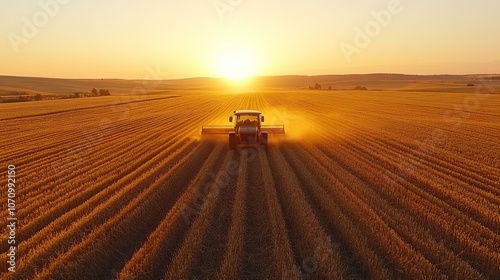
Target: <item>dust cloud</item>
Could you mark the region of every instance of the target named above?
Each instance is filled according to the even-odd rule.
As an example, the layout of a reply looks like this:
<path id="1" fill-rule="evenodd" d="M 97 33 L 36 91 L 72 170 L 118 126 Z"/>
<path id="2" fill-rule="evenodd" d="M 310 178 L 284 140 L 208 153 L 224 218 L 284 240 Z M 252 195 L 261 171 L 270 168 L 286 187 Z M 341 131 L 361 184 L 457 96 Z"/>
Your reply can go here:
<path id="1" fill-rule="evenodd" d="M 272 107 L 262 111 L 266 118 L 264 125 L 285 125 L 285 137 L 277 137 L 276 135 L 272 135 L 272 139 L 280 139 L 284 138 L 288 141 L 294 141 L 314 138 L 313 135 L 321 131 L 320 127 L 313 116 L 307 113 L 285 107 Z"/>

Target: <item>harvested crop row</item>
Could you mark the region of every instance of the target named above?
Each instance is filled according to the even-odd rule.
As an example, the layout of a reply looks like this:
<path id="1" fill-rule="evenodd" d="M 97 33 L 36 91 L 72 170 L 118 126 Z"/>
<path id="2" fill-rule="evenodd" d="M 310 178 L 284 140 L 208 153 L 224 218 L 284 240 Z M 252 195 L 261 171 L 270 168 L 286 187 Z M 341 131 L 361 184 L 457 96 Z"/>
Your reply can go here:
<path id="1" fill-rule="evenodd" d="M 46 208 L 50 205 L 46 205 L 42 204 L 45 208 L 50 209 L 49 212 L 54 213 L 63 209 L 68 209 L 77 205 L 80 203 L 94 194 L 100 190 L 95 188 L 95 185 L 90 188 L 85 187 L 86 184 L 93 183 L 90 181 L 81 185 L 77 188 L 71 188 L 70 190 L 66 190 L 62 186 L 56 189 L 60 192 L 62 192 L 60 196 L 53 194 L 55 200 L 59 199 L 59 200 L 63 201 L 63 204 L 59 203 L 56 208 Z M 138 174 L 142 174 L 140 169 L 146 167 L 145 163 L 151 159 L 151 155 L 140 153 L 137 154 L 143 154 L 142 157 L 145 161 L 140 163 L 142 161 L 136 161 L 137 164 L 136 167 L 132 166 L 127 169 L 121 171 L 121 173 L 127 174 L 133 171 Z M 152 154 L 168 152 L 169 149 L 177 147 L 181 142 L 179 137 L 182 137 L 178 135 L 176 139 L 172 139 L 172 142 L 168 143 L 164 147 L 156 145 L 156 150 L 151 150 L 147 152 Z M 103 178 L 103 180 L 100 184 L 101 188 L 108 186 L 112 182 L 117 181 L 112 176 L 107 178 Z M 38 220 L 43 222 L 37 222 L 36 224 L 42 225 L 46 223 L 47 218 L 51 216 L 45 211 L 40 211 L 44 213 Z M 22 234 L 21 239 L 25 236 L 31 232 L 32 225 L 27 225 L 21 233 Z M 75 198 L 83 198 L 84 200 L 74 200 L 76 199 L 68 200 L 64 198 L 69 195 Z M 118 170 L 123 169 L 123 167 L 115 167 L 112 173 Z M 147 145 L 143 145 L 142 149 L 149 147 Z M 37 212 L 35 211 L 31 210 L 30 215 Z M 107 174 L 111 174 L 108 170 L 104 170 Z M 28 222 L 27 216 L 23 220 Z M 104 172 L 103 175 L 99 175 L 99 177 L 104 177 Z M 32 206 L 36 206 L 39 201 Z M 23 206 L 21 213 L 25 209 Z M 79 191 L 78 189 L 82 189 L 84 191 Z M 119 161 L 111 161 L 115 162 L 119 163 Z M 57 214 L 54 216 L 58 216 L 61 214 Z M 115 146 L 115 151 L 118 151 Z M 113 166 L 107 166 L 111 168 Z M 73 206 L 67 206 L 72 204 Z M 110 190 L 105 190 L 108 192 Z M 76 196 L 72 194 L 76 194 Z"/>
<path id="2" fill-rule="evenodd" d="M 117 198 L 127 197 L 130 199 L 140 192 L 141 188 L 134 187 L 133 182 L 138 182 L 158 172 L 154 167 L 158 162 L 151 161 L 151 157 L 147 156 L 139 159 L 134 164 L 129 166 L 125 176 L 117 180 L 109 179 L 84 190 L 70 200 L 66 200 L 58 205 L 44 212 L 36 219 L 33 222 L 26 225 L 22 233 L 21 238 L 26 238 L 36 233 L 35 237 L 30 242 L 36 246 L 40 245 L 40 240 L 47 242 L 47 236 L 56 236 L 59 230 L 64 230 L 71 221 L 77 219 L 82 219 L 82 216 L 91 211 L 95 211 L 95 208 L 112 197 Z M 164 158 L 168 160 L 170 158 L 176 159 L 173 148 L 185 148 L 189 145 L 194 145 L 194 143 L 177 141 L 174 146 L 169 148 L 166 145 L 162 152 L 160 147 L 159 153 L 154 158 L 160 159 Z M 52 219 L 58 219 L 47 227 L 40 229 Z M 113 212 L 108 212 L 107 214 L 99 217 L 104 218 Z M 20 250 L 26 246 L 21 243 Z M 28 248 L 33 247 L 27 244 Z"/>
<path id="3" fill-rule="evenodd" d="M 500 177 L 493 169 L 486 164 L 480 162 L 468 160 L 458 156 L 454 153 L 443 149 L 439 149 L 430 145 L 428 146 L 424 143 L 414 141 L 411 143 L 395 138 L 390 137 L 390 134 L 379 131 L 375 133 L 367 133 L 366 130 L 356 130 L 353 134 L 356 139 L 365 139 L 377 146 L 389 151 L 396 151 L 423 163 L 429 163 L 438 170 L 454 176 L 458 175 L 480 188 L 484 186 L 497 184 Z M 375 147 L 370 147 L 372 151 L 376 151 Z M 488 190 L 498 191 L 496 188 L 492 188 Z M 392 158 L 398 159 L 397 156 Z M 355 129 L 351 127 L 352 131 Z"/>
<path id="4" fill-rule="evenodd" d="M 138 111 L 134 118 L 129 118 L 125 119 L 117 113 L 107 114 L 105 118 L 99 117 L 104 113 L 101 111 L 92 112 L 98 117 L 85 118 L 83 121 L 79 115 L 70 115 L 66 118 L 58 118 L 54 116 L 47 116 L 35 123 L 28 122 L 21 131 L 31 127 L 35 129 L 43 129 L 45 134 L 38 134 L 34 137 L 29 135 L 17 140 L 25 149 L 19 149 L 19 153 L 12 154 L 23 163 L 25 162 L 25 158 L 35 154 L 42 154 L 44 157 L 57 154 L 59 152 L 71 148 L 76 149 L 80 148 L 74 143 L 88 144 L 89 142 L 98 141 L 101 134 L 109 133 L 108 137 L 114 137 L 119 131 L 126 130 L 138 131 L 142 127 L 143 128 L 161 120 L 160 118 L 152 119 L 145 118 L 145 112 Z M 45 125 L 43 124 L 49 122 L 52 126 L 47 130 Z M 31 145 L 34 141 L 38 145 Z"/>
<path id="5" fill-rule="evenodd" d="M 102 225 L 111 221 L 116 221 L 118 214 L 124 215 L 123 211 L 129 211 L 133 205 L 143 199 L 146 194 L 151 193 L 158 189 L 161 182 L 157 180 L 168 176 L 177 170 L 182 162 L 186 161 L 189 154 L 193 152 L 191 148 L 195 146 L 188 143 L 183 149 L 178 151 L 167 158 L 162 167 L 152 170 L 156 172 L 147 176 L 143 176 L 136 179 L 134 184 L 129 184 L 110 199 L 106 200 L 99 199 L 98 196 L 91 198 L 99 204 L 93 207 L 83 204 L 65 215 L 64 219 L 55 228 L 51 227 L 45 228 L 25 243 L 22 243 L 19 248 L 20 252 L 24 252 L 24 250 L 31 250 L 32 254 L 28 254 L 21 261 L 19 271 L 31 271 L 37 268 L 42 261 L 61 254 L 61 251 L 65 252 L 70 249 L 76 241 L 82 242 L 95 232 L 102 229 Z M 48 235 L 44 233 L 49 230 L 56 231 L 51 234 L 51 238 L 42 242 L 36 240 Z M 72 223 L 71 215 L 81 215 L 77 223 Z M 204 149 L 209 149 L 205 145 Z M 83 211 L 84 215 L 79 214 Z"/>
<path id="6" fill-rule="evenodd" d="M 219 279 L 238 279 L 240 274 L 240 265 L 242 261 L 242 257 L 244 241 L 245 223 L 245 218 L 249 218 L 245 215 L 248 172 L 248 164 L 246 160 L 241 160 L 241 164 L 239 167 L 241 171 L 238 176 L 236 187 L 236 192 L 231 217 L 231 224 L 228 235 L 228 241 L 218 276 Z"/>
<path id="7" fill-rule="evenodd" d="M 435 235 L 441 238 L 455 253 L 463 255 L 469 262 L 474 264 L 481 271 L 494 271 L 499 268 L 495 264 L 498 257 L 488 244 L 495 246 L 492 239 L 484 238 L 477 234 L 477 229 L 481 229 L 489 231 L 479 226 L 479 228 L 466 226 L 466 224 L 474 223 L 474 221 L 467 218 L 456 218 L 461 216 L 459 212 L 454 213 L 456 217 L 444 212 L 451 209 L 443 205 L 438 200 L 414 185 L 402 178 L 397 174 L 380 172 L 371 160 L 358 162 L 359 155 L 354 154 L 342 156 L 350 159 L 347 164 L 352 166 L 348 170 L 370 182 L 378 186 L 379 191 L 402 207 L 409 210 L 412 214 L 412 216 L 419 217 L 427 226 L 435 231 Z M 476 235 L 481 242 L 470 238 Z M 365 174 L 359 174 L 355 170 L 363 170 Z M 383 174 L 379 176 L 369 176 L 366 174 Z M 468 254 L 463 254 L 465 249 Z M 389 178 L 387 174 L 392 174 Z"/>
<path id="8" fill-rule="evenodd" d="M 439 269 L 443 271 L 446 275 L 459 277 L 464 275 L 468 279 L 483 279 L 478 271 L 465 262 L 441 243 L 435 240 L 433 236 L 411 217 L 410 213 L 404 212 L 399 208 L 397 208 L 389 201 L 380 196 L 377 190 L 373 189 L 367 185 L 362 180 L 347 172 L 337 165 L 333 170 L 329 168 L 330 164 L 328 164 L 329 159 L 325 157 L 317 157 L 317 162 L 309 160 L 316 169 L 320 169 L 319 163 L 330 172 L 334 171 L 339 173 L 339 180 L 345 184 L 350 185 L 350 189 L 355 193 L 374 209 L 384 220 L 393 229 L 401 236 L 409 242 L 433 263 Z M 301 149 L 294 149 L 301 158 L 307 158 L 310 154 L 319 155 L 307 148 L 302 147 Z"/>
<path id="9" fill-rule="evenodd" d="M 484 193 L 478 194 L 480 183 L 476 182 L 473 186 L 468 184 L 466 180 L 460 180 L 460 175 L 451 176 L 446 173 L 440 171 L 442 168 L 423 160 L 423 158 L 415 158 L 411 155 L 404 153 L 405 163 L 413 166 L 419 170 L 419 176 L 414 176 L 411 174 L 406 178 L 412 180 L 412 183 L 420 187 L 449 205 L 449 208 L 458 208 L 463 212 L 471 217 L 475 217 L 478 221 L 494 230 L 500 227 L 500 217 L 498 214 L 500 208 L 496 202 L 490 203 L 489 200 L 500 201 L 489 193 Z M 375 162 L 380 166 L 390 170 L 398 170 L 398 163 L 392 160 L 402 155 L 391 150 L 381 147 L 375 141 L 371 142 L 369 147 L 364 146 L 366 142 L 360 143 L 354 140 L 350 146 L 355 146 L 356 153 L 364 156 L 369 160 Z M 370 139 L 367 135 L 364 139 Z"/>
<path id="10" fill-rule="evenodd" d="M 242 155 L 245 159 L 248 165 L 248 171 L 246 191 L 246 206 L 245 230 L 242 238 L 244 242 L 242 255 L 241 272 L 239 278 L 244 279 L 252 278 L 263 279 L 270 279 L 275 272 L 275 268 L 272 264 L 274 260 L 270 251 L 273 245 L 272 236 L 272 231 L 269 220 L 270 217 L 264 207 L 266 198 L 264 194 L 264 184 L 261 172 L 261 163 L 259 153 L 264 153 L 265 151 L 251 148 L 253 149 L 242 150 Z"/>
<path id="11" fill-rule="evenodd" d="M 422 182 L 426 180 L 420 176 L 403 176 L 399 174 L 410 188 L 404 190 L 405 192 L 409 189 L 415 194 L 428 201 L 432 207 L 439 209 L 439 212 L 445 211 L 449 213 L 453 220 L 461 221 L 458 223 L 465 226 L 461 229 L 467 231 L 466 235 L 478 238 L 483 244 L 490 244 L 490 247 L 496 248 L 498 243 L 493 241 L 500 237 L 494 234 L 492 230 L 480 224 L 463 213 L 452 205 L 443 202 L 441 198 L 434 196 L 425 190 L 429 186 L 426 184 L 434 184 L 431 182 Z M 386 162 L 375 159 L 373 155 L 378 152 L 371 152 L 360 146 L 354 148 L 349 145 L 340 144 L 335 149 L 329 148 L 321 148 L 327 152 L 327 156 L 331 158 L 338 158 L 337 162 L 342 163 L 344 168 L 373 183 L 380 181 L 380 177 L 376 174 L 393 174 L 395 168 L 382 169 Z M 384 190 L 386 182 L 387 180 L 380 183 Z M 349 162 L 341 159 L 350 158 Z M 359 170 L 363 170 L 363 173 L 359 173 Z"/>
<path id="12" fill-rule="evenodd" d="M 149 236 L 147 240 L 131 258 L 124 267 L 120 273 L 121 278 L 133 277 L 135 279 L 159 279 L 165 272 L 168 262 L 177 248 L 182 242 L 182 238 L 191 224 L 191 222 L 198 213 L 204 202 L 204 187 L 211 183 L 210 173 L 215 171 L 226 165 L 229 160 L 229 154 L 222 158 L 222 153 L 223 147 L 219 144 L 205 161 L 203 166 L 181 196 L 176 202 L 159 225 Z"/>
<path id="13" fill-rule="evenodd" d="M 145 122 L 141 125 L 141 119 L 135 123 L 131 123 L 124 125 L 122 130 L 118 131 L 117 129 L 110 130 L 102 128 L 98 129 L 93 128 L 88 133 L 80 132 L 75 141 L 67 142 L 68 146 L 62 145 L 56 145 L 58 151 L 50 150 L 47 152 L 33 154 L 32 157 L 37 157 L 42 161 L 41 164 L 30 159 L 32 167 L 37 170 L 43 170 L 47 173 L 41 182 L 22 189 L 21 194 L 27 194 L 31 198 L 37 193 L 42 191 L 47 188 L 44 184 L 48 185 L 53 184 L 62 184 L 71 178 L 75 178 L 82 171 L 75 165 L 79 165 L 91 169 L 96 169 L 97 172 L 101 171 L 94 165 L 90 164 L 90 160 L 102 159 L 102 155 L 108 156 L 108 162 L 112 164 L 119 161 L 113 161 L 109 160 L 109 156 L 121 150 L 118 146 L 134 140 L 134 138 L 128 139 L 131 134 L 142 140 L 141 133 L 144 137 L 149 136 L 157 131 L 165 133 L 170 131 L 175 127 L 175 123 L 169 124 L 165 124 L 166 120 L 157 119 L 154 123 Z M 189 124 L 188 119 L 184 123 Z M 146 148 L 144 143 L 142 149 Z M 182 121 L 179 122 L 184 125 Z"/>
<path id="14" fill-rule="evenodd" d="M 475 111 L 464 111 L 461 126 L 453 126 L 442 115 L 467 96 L 462 94 L 447 95 L 385 91 L 311 91 L 275 89 L 237 94 L 215 93 L 193 90 L 178 98 L 101 107 L 0 121 L 5 136 L 12 141 L 0 140 L 2 163 L 13 162 L 17 165 L 20 229 L 17 233 L 16 275 L 0 273 L 2 279 L 96 278 L 103 279 L 157 279 L 177 276 L 187 279 L 247 278 L 272 279 L 354 278 L 359 279 L 437 278 L 494 279 L 500 272 L 498 221 L 500 166 L 499 145 L 496 136 L 500 130 L 499 96 L 493 95 Z M 272 137 L 269 151 L 260 150 L 249 162 L 246 148 L 236 153 L 227 150 L 227 136 L 199 139 L 200 127 L 205 124 L 228 124 L 227 117 L 234 109 L 260 109 L 266 116 L 266 124 L 286 124 L 287 141 Z M 6 262 L 6 236 L 0 238 L 0 262 Z M 71 163 L 65 173 L 54 169 L 53 163 Z M 445 134 L 445 141 L 437 141 L 432 133 L 438 129 Z M 225 186 L 216 193 L 215 180 Z M 231 176 L 224 173 L 229 170 L 236 170 Z M 0 211 L 6 211 L 6 204 L 1 204 Z"/>
<path id="15" fill-rule="evenodd" d="M 272 279 L 298 279 L 300 271 L 295 264 L 293 253 L 291 246 L 279 200 L 276 188 L 267 157 L 264 153 L 259 153 L 259 158 L 263 180 L 263 185 L 264 189 L 267 214 L 270 222 L 272 235 L 273 266 L 276 267 L 274 276 L 272 275 Z"/>
<path id="16" fill-rule="evenodd" d="M 477 238 L 486 244 L 491 241 L 494 241 L 489 245 L 493 248 L 497 248 L 496 244 L 500 244 L 500 236 L 494 233 L 491 229 L 480 224 L 475 219 L 471 219 L 463 213 L 464 209 L 457 207 L 455 203 L 447 203 L 439 196 L 434 196 L 432 191 L 428 188 L 439 188 L 434 182 L 424 176 L 418 176 L 415 174 L 414 176 L 406 177 L 407 181 L 411 182 L 413 186 L 419 186 L 415 188 L 416 193 L 422 194 L 422 197 L 427 199 L 435 205 L 440 205 L 443 210 L 456 217 L 455 219 L 461 220 L 460 224 L 463 225 L 462 230 L 467 230 L 467 235 Z M 372 157 L 371 159 L 364 159 L 364 163 L 371 166 L 366 170 L 375 170 L 385 165 Z M 373 174 L 377 171 L 368 172 L 365 174 Z M 362 154 L 358 148 L 357 155 Z M 488 213 L 488 209 L 484 209 L 483 212 Z M 495 216 L 499 216 L 495 213 L 491 214 Z M 481 218 L 475 218 L 479 220 Z"/>
<path id="17" fill-rule="evenodd" d="M 28 217 L 38 214 L 36 212 L 45 213 L 44 209 L 53 209 L 54 206 L 60 207 L 66 196 L 71 196 L 80 195 L 84 192 L 88 192 L 91 188 L 95 188 L 97 185 L 106 186 L 116 181 L 120 178 L 122 173 L 128 173 L 136 169 L 132 169 L 119 163 L 119 159 L 124 160 L 132 153 L 141 156 L 138 158 L 145 162 L 155 155 L 172 146 L 178 146 L 180 139 L 173 139 L 167 142 L 157 145 L 155 149 L 147 149 L 146 142 L 136 141 L 143 145 L 138 146 L 129 144 L 128 147 L 134 147 L 137 149 L 129 150 L 125 147 L 121 150 L 117 148 L 115 153 L 108 156 L 97 154 L 85 161 L 81 161 L 80 165 L 75 165 L 70 167 L 71 176 L 65 176 L 42 187 L 35 193 L 25 194 L 28 203 L 33 202 L 19 211 L 19 216 L 29 220 Z M 55 190 L 52 185 L 60 185 Z M 26 217 L 23 216 L 26 212 Z M 102 166 L 102 168 L 97 167 Z"/>
<path id="18" fill-rule="evenodd" d="M 192 271 L 194 262 L 204 238 L 208 234 L 207 230 L 211 227 L 211 224 L 217 221 L 214 215 L 218 203 L 220 203 L 220 197 L 222 190 L 221 185 L 213 185 L 206 196 L 204 203 L 198 215 L 188 231 L 182 244 L 174 256 L 165 274 L 165 279 L 184 279 L 188 277 Z M 224 187 L 231 187 L 234 183 L 234 179 L 229 178 L 225 179 L 222 177 L 227 176 L 226 170 L 223 169 L 218 172 L 216 176 L 215 182 L 226 182 Z M 238 176 L 240 176 L 242 172 L 240 168 Z M 241 164 L 242 159 L 240 159 Z"/>
<path id="19" fill-rule="evenodd" d="M 330 238 L 326 233 L 314 215 L 312 210 L 308 204 L 300 185 L 296 176 L 290 169 L 288 164 L 278 150 L 273 148 L 268 150 L 270 165 L 276 180 L 276 185 L 281 196 L 281 203 L 285 211 L 289 225 L 289 230 L 295 252 L 298 258 L 298 263 L 302 264 L 304 260 L 311 258 L 317 262 L 318 270 L 307 272 L 321 275 L 330 279 L 339 279 L 344 277 L 345 269 L 341 260 L 339 250 L 330 247 L 320 251 L 313 250 L 317 247 L 316 240 L 320 240 L 322 244 L 331 244 Z"/>
<path id="20" fill-rule="evenodd" d="M 289 161 L 299 177 L 304 181 L 308 182 L 309 187 L 304 189 L 308 193 L 312 203 L 316 204 L 317 208 L 321 209 L 316 216 L 326 216 L 325 227 L 329 224 L 333 227 L 333 231 L 337 233 L 337 240 L 341 241 L 342 246 L 347 247 L 347 251 L 354 256 L 361 267 L 354 268 L 356 270 L 363 270 L 357 273 L 359 273 L 373 279 L 389 279 L 394 277 L 388 268 L 384 259 L 376 254 L 373 247 L 369 243 L 369 238 L 359 227 L 354 224 L 350 215 L 343 210 L 331 195 L 327 192 L 328 188 L 334 187 L 324 180 L 317 181 L 316 173 L 323 167 L 315 161 L 313 157 L 303 157 L 299 163 L 296 158 Z M 302 162 L 306 162 L 312 167 L 313 173 L 308 169 L 302 167 Z M 285 149 L 285 154 L 289 157 L 292 149 Z M 325 185 L 321 187 L 320 183 Z"/>
<path id="21" fill-rule="evenodd" d="M 108 277 L 111 271 L 120 271 L 125 263 L 125 259 L 130 258 L 151 231 L 158 226 L 167 211 L 173 206 L 187 186 L 191 179 L 191 172 L 200 170 L 202 163 L 199 158 L 207 158 L 213 148 L 211 144 L 205 143 L 190 151 L 171 170 L 168 175 L 169 180 L 162 178 L 153 182 L 150 188 L 124 207 L 118 213 L 87 235 L 82 241 L 70 248 L 70 250 L 53 260 L 51 265 L 38 274 L 36 279 L 43 279 L 56 277 L 65 278 L 71 277 L 73 273 L 85 278 L 97 278 L 102 279 Z M 102 263 L 96 263 L 94 259 L 99 259 Z M 122 244 L 127 244 L 126 248 Z"/>
<path id="22" fill-rule="evenodd" d="M 353 194 L 349 187 L 340 182 L 335 176 L 328 172 L 323 168 L 319 168 L 317 176 L 326 179 L 331 187 L 328 190 L 340 206 L 347 211 L 352 218 L 357 221 L 358 226 L 375 240 L 380 251 L 379 253 L 389 259 L 392 265 L 407 277 L 416 278 L 425 278 L 429 276 L 439 277 L 439 273 L 423 256 L 416 252 L 389 227 L 380 218 L 370 207 Z"/>

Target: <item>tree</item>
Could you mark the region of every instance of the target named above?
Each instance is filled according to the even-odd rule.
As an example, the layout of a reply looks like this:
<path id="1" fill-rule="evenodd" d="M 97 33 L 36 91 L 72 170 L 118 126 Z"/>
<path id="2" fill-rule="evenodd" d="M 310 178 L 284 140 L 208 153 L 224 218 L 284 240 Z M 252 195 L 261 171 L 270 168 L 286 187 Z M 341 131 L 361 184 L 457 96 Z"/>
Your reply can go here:
<path id="1" fill-rule="evenodd" d="M 357 86 L 352 89 L 356 90 L 367 90 L 367 88 L 363 86 Z"/>
<path id="2" fill-rule="evenodd" d="M 98 93 L 96 88 L 93 88 L 91 92 L 91 95 L 94 96 L 98 96 Z"/>
<path id="3" fill-rule="evenodd" d="M 110 90 L 104 89 L 100 89 L 99 94 L 99 96 L 109 96 L 111 95 L 109 91 Z"/>
<path id="4" fill-rule="evenodd" d="M 43 99 L 43 96 L 39 93 L 37 93 L 34 98 L 34 100 L 39 101 Z"/>
<path id="5" fill-rule="evenodd" d="M 81 96 L 79 92 L 75 92 L 74 95 L 75 98 L 80 98 Z"/>
<path id="6" fill-rule="evenodd" d="M 315 85 L 314 89 L 315 88 L 317 90 L 321 90 L 321 88 L 322 88 L 320 84 L 316 82 Z"/>

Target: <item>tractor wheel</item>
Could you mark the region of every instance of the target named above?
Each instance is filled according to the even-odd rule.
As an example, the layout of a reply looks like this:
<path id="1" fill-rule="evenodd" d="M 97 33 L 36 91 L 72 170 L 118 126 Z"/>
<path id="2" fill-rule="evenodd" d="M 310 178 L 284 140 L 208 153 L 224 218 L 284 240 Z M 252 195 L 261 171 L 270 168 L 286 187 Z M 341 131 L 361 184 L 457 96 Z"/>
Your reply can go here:
<path id="1" fill-rule="evenodd" d="M 261 144 L 266 150 L 268 147 L 268 133 L 266 132 L 261 132 L 260 139 Z"/>
<path id="2" fill-rule="evenodd" d="M 230 132 L 229 135 L 229 149 L 231 150 L 235 150 L 236 148 L 236 136 L 234 132 Z"/>

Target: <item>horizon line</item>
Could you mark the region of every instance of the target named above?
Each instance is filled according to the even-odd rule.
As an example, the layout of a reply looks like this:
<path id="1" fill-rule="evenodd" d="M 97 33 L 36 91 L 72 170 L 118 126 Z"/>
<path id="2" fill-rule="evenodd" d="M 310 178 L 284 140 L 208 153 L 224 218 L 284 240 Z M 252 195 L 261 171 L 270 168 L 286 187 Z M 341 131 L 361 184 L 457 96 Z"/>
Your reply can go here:
<path id="1" fill-rule="evenodd" d="M 445 73 L 423 74 L 400 73 L 394 72 L 393 73 L 387 72 L 369 72 L 365 73 L 357 73 L 335 74 L 317 74 L 313 75 L 301 74 L 286 74 L 274 75 L 252 76 L 248 77 L 249 79 L 262 78 L 290 77 L 315 77 L 338 76 L 351 76 L 374 75 L 389 75 L 412 76 L 430 77 L 435 76 L 478 76 L 489 75 L 493 76 L 500 75 L 500 73 L 475 73 L 459 74 Z M 133 78 L 118 78 L 114 77 L 102 78 L 78 78 L 42 76 L 26 76 L 6 74 L 0 74 L 0 77 L 28 78 L 50 79 L 73 80 L 122 80 L 137 81 L 148 80 L 167 81 L 171 80 L 173 81 L 195 79 L 218 79 L 223 80 L 227 79 L 226 77 L 214 76 L 198 76 L 178 78 L 166 79 L 155 79 Z"/>

